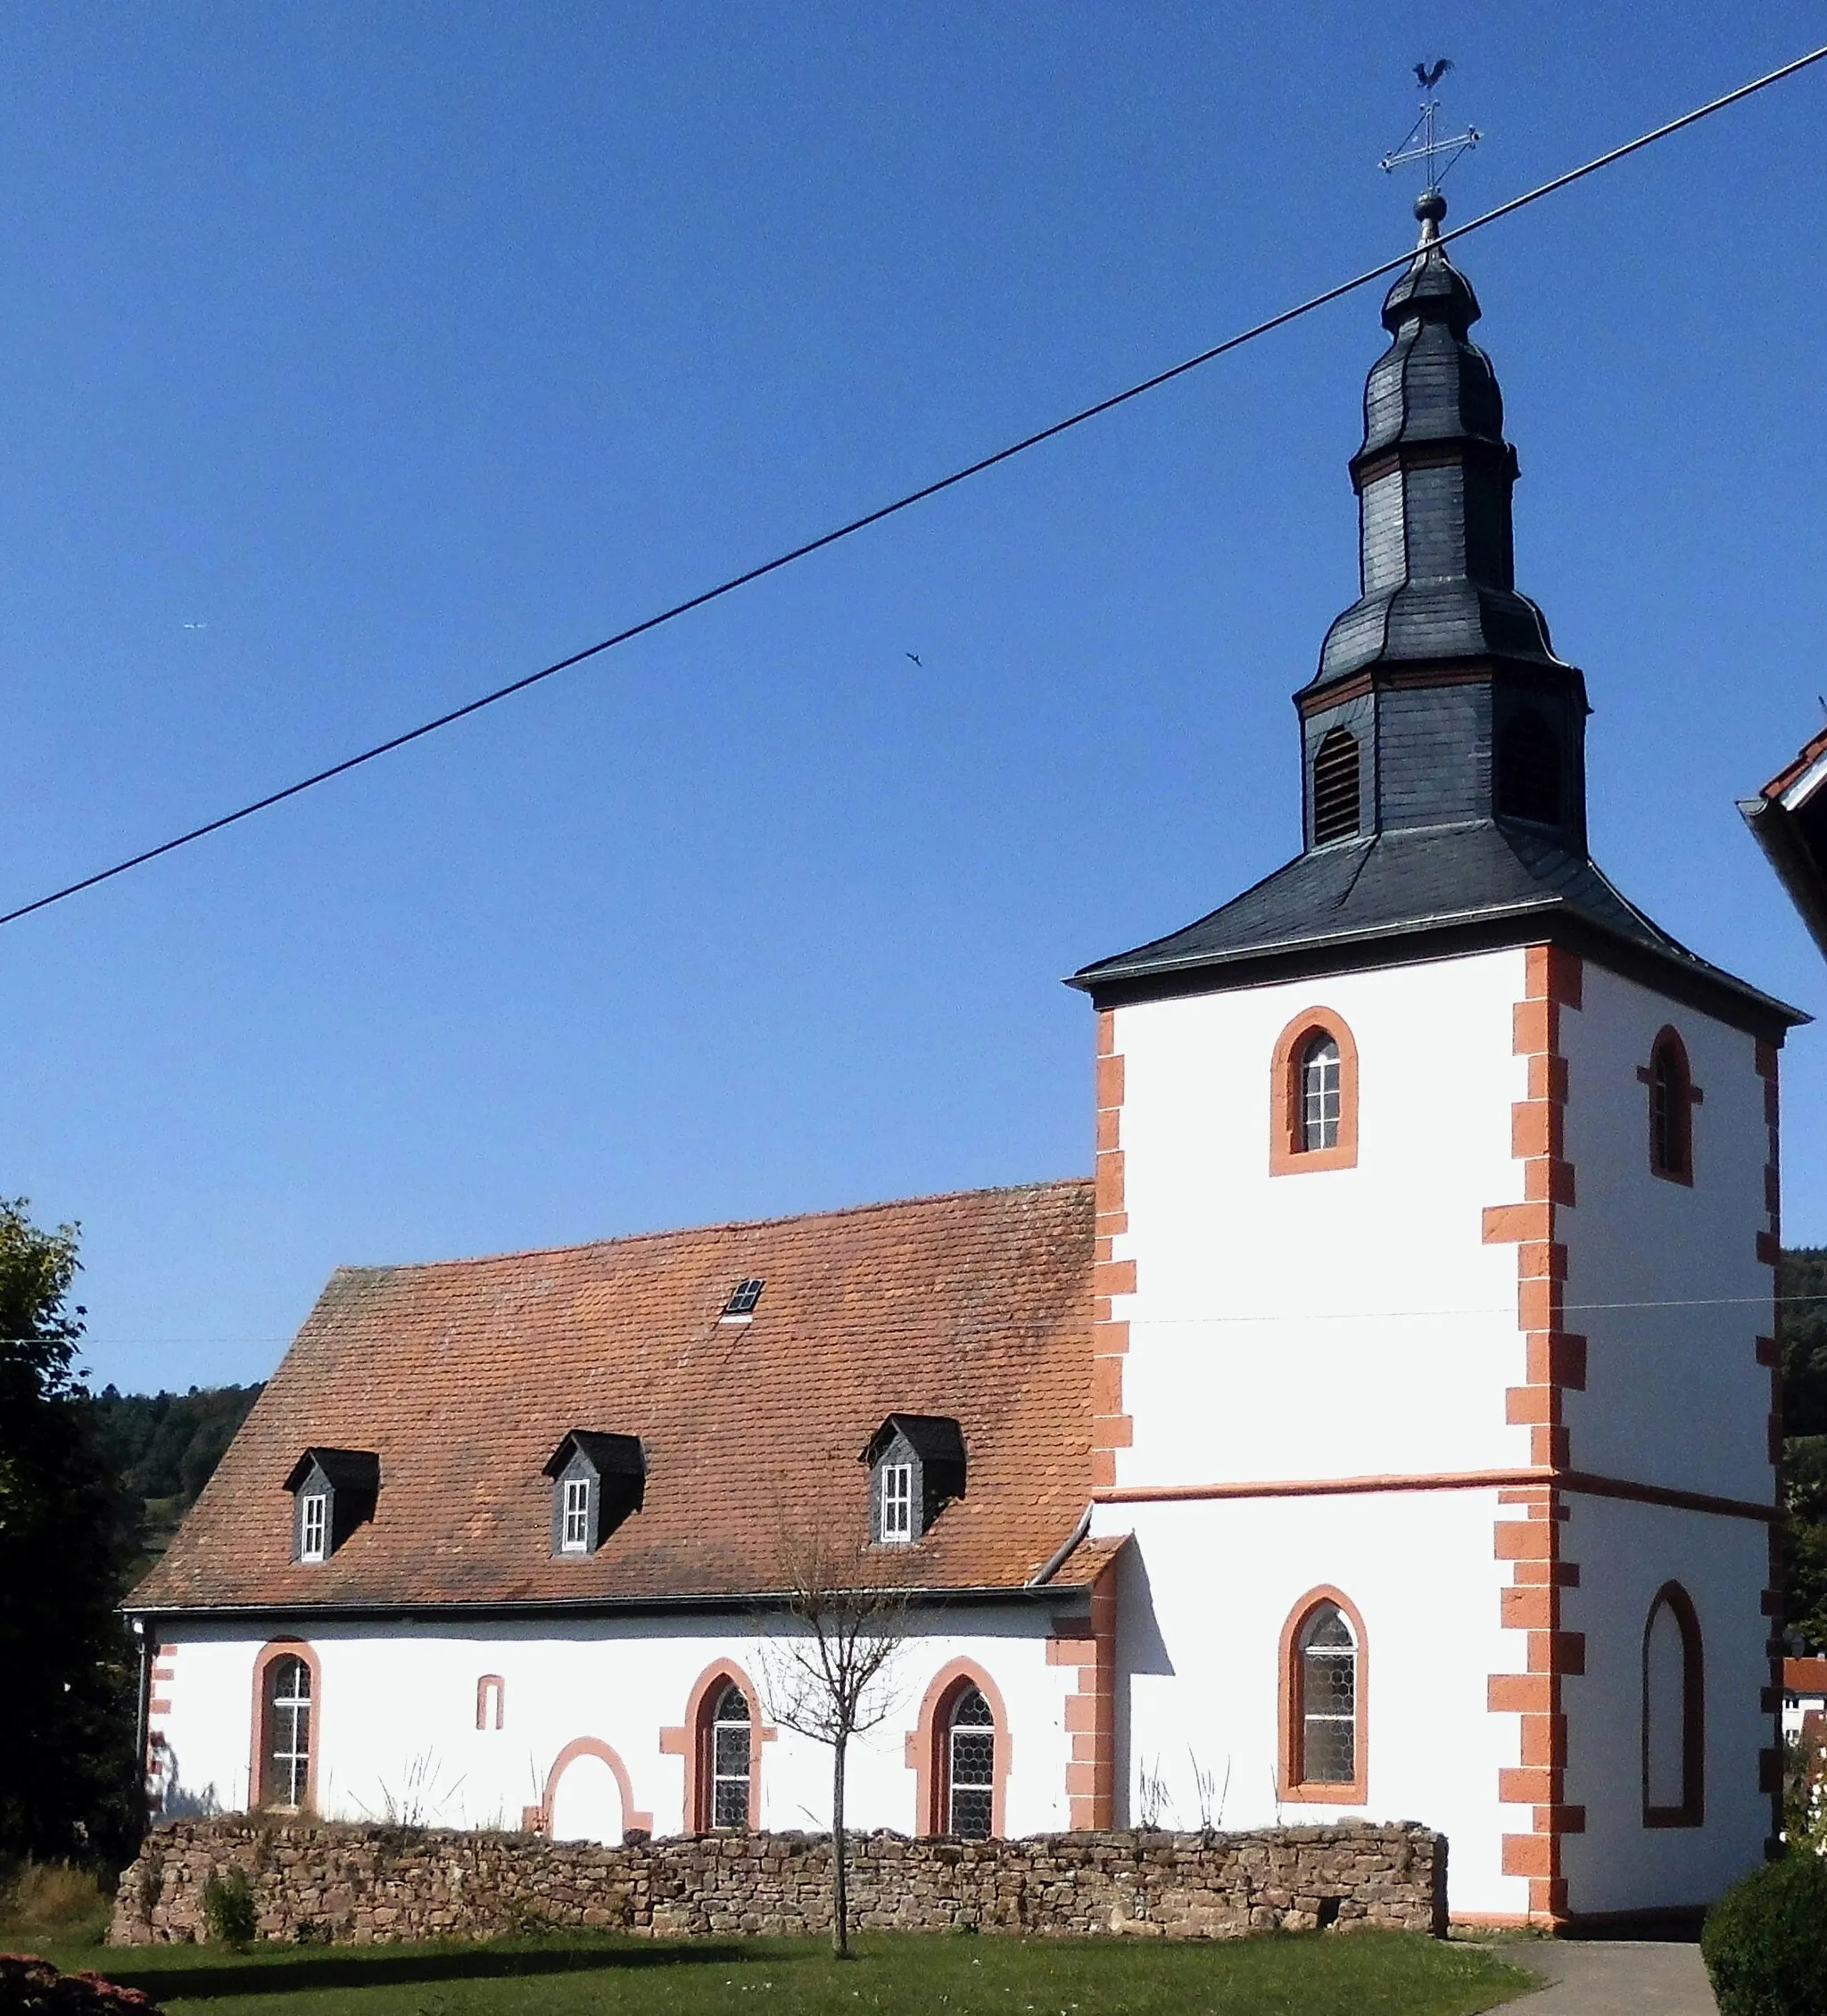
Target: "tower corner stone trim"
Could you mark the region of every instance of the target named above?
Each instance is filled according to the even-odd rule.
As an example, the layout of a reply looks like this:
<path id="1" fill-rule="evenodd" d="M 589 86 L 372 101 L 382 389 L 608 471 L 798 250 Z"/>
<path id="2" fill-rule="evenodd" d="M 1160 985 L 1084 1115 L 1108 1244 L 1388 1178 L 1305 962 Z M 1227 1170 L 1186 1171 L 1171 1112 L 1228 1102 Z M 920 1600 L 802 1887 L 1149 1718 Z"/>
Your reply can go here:
<path id="1" fill-rule="evenodd" d="M 1569 1510 L 1550 1476 L 1572 1466 L 1563 1395 L 1585 1384 L 1586 1339 L 1564 1328 L 1567 1257 L 1558 1214 L 1574 1205 L 1576 1175 L 1566 1154 L 1565 1120 L 1569 1076 L 1560 1041 L 1562 1015 L 1583 1007 L 1583 966 L 1578 958 L 1550 944 L 1525 947 L 1525 992 L 1513 1014 L 1513 1053 L 1527 1060 L 1527 1097 L 1512 1107 L 1512 1153 L 1523 1161 L 1524 1201 L 1487 1207 L 1482 1219 L 1484 1242 L 1517 1245 L 1518 1314 L 1525 1348 L 1525 1382 L 1506 1391 L 1506 1420 L 1529 1429 L 1532 1467 L 1550 1474 L 1547 1481 L 1499 1491 L 1500 1506 L 1521 1510 L 1499 1515 L 1493 1538 L 1494 1557 L 1510 1564 L 1510 1582 L 1500 1596 L 1502 1626 L 1525 1633 L 1525 1671 L 1491 1675 L 1487 1706 L 1519 1716 L 1519 1762 L 1499 1770 L 1499 1802 L 1530 1807 L 1530 1829 L 1502 1836 L 1503 1873 L 1528 1880 L 1528 1921 L 1554 1929 L 1569 1916 L 1562 1840 L 1584 1830 L 1585 1812 L 1565 1799 L 1567 1728 L 1561 1681 L 1584 1670 L 1584 1636 L 1562 1628 L 1562 1590 L 1579 1584 L 1579 1566 L 1565 1557 L 1562 1531 Z"/>
<path id="2" fill-rule="evenodd" d="M 1128 1324 L 1113 1314 L 1115 1298 L 1136 1293 L 1136 1262 L 1114 1258 L 1114 1241 L 1128 1231 L 1121 1128 L 1125 1086 L 1125 1058 L 1115 1048 L 1115 1012 L 1104 1009 L 1097 1014 L 1096 1124 L 1095 1176 L 1095 1243 L 1093 1280 L 1091 1474 L 1094 1489 L 1104 1489 L 1116 1484 L 1117 1450 L 1131 1445 L 1134 1425 L 1123 1405 L 1124 1359 L 1128 1350 Z"/>

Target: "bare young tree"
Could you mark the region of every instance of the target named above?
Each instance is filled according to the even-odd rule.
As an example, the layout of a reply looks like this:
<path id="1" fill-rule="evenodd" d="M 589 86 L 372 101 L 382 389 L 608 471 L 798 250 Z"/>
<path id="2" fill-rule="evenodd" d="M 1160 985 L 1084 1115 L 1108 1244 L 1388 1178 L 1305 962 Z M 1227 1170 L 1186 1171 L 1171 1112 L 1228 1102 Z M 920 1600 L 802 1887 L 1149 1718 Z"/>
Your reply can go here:
<path id="1" fill-rule="evenodd" d="M 779 1549 L 786 1629 L 767 1629 L 761 1665 L 768 1711 L 774 1723 L 829 1747 L 832 1753 L 831 1864 L 832 1896 L 831 1943 L 834 1958 L 847 1958 L 849 1948 L 846 1779 L 848 1747 L 852 1738 L 880 1724 L 897 1706 L 890 1670 L 905 1640 L 908 1602 L 906 1591 L 880 1575 L 884 1564 L 856 1547 L 835 1542 L 822 1526 L 805 1535 L 783 1529 Z"/>

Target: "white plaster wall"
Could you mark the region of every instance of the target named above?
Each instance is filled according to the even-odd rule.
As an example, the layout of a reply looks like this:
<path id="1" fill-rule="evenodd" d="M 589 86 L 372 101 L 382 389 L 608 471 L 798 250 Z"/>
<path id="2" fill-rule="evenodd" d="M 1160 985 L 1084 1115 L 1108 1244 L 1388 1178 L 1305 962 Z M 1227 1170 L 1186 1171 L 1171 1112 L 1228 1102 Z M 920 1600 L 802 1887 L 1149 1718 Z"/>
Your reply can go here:
<path id="1" fill-rule="evenodd" d="M 1771 1800 L 1758 1790 L 1758 1753 L 1773 1742 L 1772 1718 L 1759 1705 L 1770 1672 L 1764 1647 L 1771 1627 L 1759 1607 L 1766 1566 L 1766 1531 L 1758 1524 L 1701 1513 L 1571 1494 L 1563 1534 L 1567 1553 L 1580 1567 L 1580 1583 L 1564 1595 L 1564 1624 L 1585 1633 L 1585 1673 L 1563 1682 L 1569 1744 L 1567 1798 L 1586 1809 L 1586 1831 L 1566 1838 L 1564 1851 L 1572 1906 L 1577 1912 L 1610 1912 L 1712 1901 L 1732 1879 L 1761 1863 L 1771 1821 Z M 1706 1699 L 1705 1825 L 1695 1829 L 1644 1828 L 1641 1817 L 1641 1647 L 1649 1606 L 1661 1585 L 1679 1581 L 1694 1602 L 1702 1631 Z"/>
<path id="2" fill-rule="evenodd" d="M 1194 1764 L 1219 1779 L 1226 1827 L 1316 1823 L 1340 1818 L 1420 1821 L 1448 1834 L 1450 1907 L 1457 1913 L 1525 1913 L 1527 1881 L 1501 1874 L 1501 1833 L 1527 1829 L 1527 1810 L 1497 1805 L 1498 1770 L 1519 1762 L 1519 1717 L 1488 1712 L 1488 1677 L 1525 1666 L 1524 1635 L 1500 1628 L 1500 1593 L 1509 1570 L 1492 1557 L 1497 1491 L 1475 1490 L 1104 1507 L 1100 1530 L 1133 1529 L 1136 1541 L 1122 1558 L 1119 1632 L 1119 1767 L 1130 1821 L 1140 1819 L 1142 1772 L 1156 1771 L 1170 1786 L 1170 1824 L 1201 1824 Z M 1277 1801 L 1280 1633 L 1301 1598 L 1324 1583 L 1341 1589 L 1362 1613 L 1368 1649 L 1368 1805 L 1360 1810 Z"/>
<path id="3" fill-rule="evenodd" d="M 523 1808 L 539 1803 L 552 1761 L 572 1739 L 591 1736 L 616 1750 L 628 1771 L 635 1809 L 649 1812 L 661 1834 L 684 1830 L 684 1759 L 659 1752 L 659 1731 L 683 1723 L 692 1687 L 715 1658 L 733 1658 L 764 1691 L 769 1653 L 748 1620 L 602 1618 L 569 1624 L 317 1624 L 296 1632 L 231 1636 L 224 1628 L 169 1622 L 160 1632 L 174 1676 L 155 1691 L 169 1706 L 152 1721 L 175 1758 L 180 1811 L 193 1799 L 228 1811 L 248 1805 L 254 1662 L 273 1636 L 303 1637 L 321 1663 L 315 1722 L 318 1805 L 325 1817 L 351 1821 L 404 1814 L 424 1824 L 467 1828 L 519 1824 Z M 1048 1608 L 1013 1604 L 915 1619 L 889 1680 L 889 1714 L 851 1748 L 847 1808 L 852 1826 L 915 1831 L 915 1780 L 904 1747 L 931 1678 L 955 1657 L 976 1661 L 999 1688 L 1008 1714 L 1007 1827 L 1017 1835 L 1067 1827 L 1065 1697 L 1076 1687 L 1077 1668 L 1047 1664 Z M 830 1750 L 784 1730 L 762 1747 L 763 1825 L 772 1829 L 823 1829 L 831 1821 Z M 475 1730 L 475 1682 L 486 1673 L 506 1681 L 503 1729 Z"/>
<path id="4" fill-rule="evenodd" d="M 1577 1206 L 1558 1219 L 1569 1254 L 1567 1327 L 1588 1337 L 1587 1388 L 1567 1397 L 1574 1467 L 1638 1481 L 1769 1503 L 1774 1494 L 1767 1447 L 1769 1372 L 1756 1362 L 1756 1338 L 1773 1333 L 1773 1270 L 1756 1258 L 1756 1234 L 1765 1227 L 1765 1175 L 1768 1139 L 1753 1037 L 1586 963 L 1581 1010 L 1560 1018 L 1569 1076 L 1566 1147 L 1575 1171 Z M 1658 1178 L 1649 1171 L 1648 1089 L 1636 1077 L 1665 1023 L 1679 1032 L 1705 1101 L 1693 1111 L 1693 1186 Z"/>
<path id="5" fill-rule="evenodd" d="M 1526 1062 L 1513 1056 L 1513 1007 L 1525 995 L 1525 954 L 1521 949 L 1123 1007 L 1115 1012 L 1114 1045 L 1126 1060 L 1121 1131 L 1128 1230 L 1115 1241 L 1114 1258 L 1137 1260 L 1137 1293 L 1117 1299 L 1114 1313 L 1131 1325 L 1123 1391 L 1135 1442 L 1116 1458 L 1119 1486 L 1507 1467 L 1528 1461 L 1528 1431 L 1506 1425 L 1503 1389 L 1522 1380 L 1515 1246 L 1483 1243 L 1483 1208 L 1521 1197 L 1521 1165 L 1511 1157 L 1511 1103 L 1527 1095 Z M 1279 1034 L 1298 1012 L 1323 1004 L 1349 1022 L 1360 1058 L 1357 1167 L 1269 1177 L 1271 1057 Z"/>

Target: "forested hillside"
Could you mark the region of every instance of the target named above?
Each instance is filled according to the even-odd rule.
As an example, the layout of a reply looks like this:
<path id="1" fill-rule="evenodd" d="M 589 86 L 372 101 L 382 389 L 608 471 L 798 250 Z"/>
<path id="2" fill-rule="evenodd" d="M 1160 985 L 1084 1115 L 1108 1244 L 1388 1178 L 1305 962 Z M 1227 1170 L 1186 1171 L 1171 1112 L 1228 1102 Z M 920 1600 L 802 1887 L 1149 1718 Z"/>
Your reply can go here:
<path id="1" fill-rule="evenodd" d="M 1827 1249 L 1795 1249 L 1784 1253 L 1778 1277 L 1784 1392 L 1785 1495 L 1792 1520 L 1786 1537 L 1785 1625 L 1800 1632 L 1814 1648 L 1827 1650 Z"/>
<path id="2" fill-rule="evenodd" d="M 136 1579 L 169 1543 L 185 1511 L 194 1503 L 262 1389 L 259 1384 L 152 1394 L 121 1394 L 111 1384 L 91 1401 L 98 1442 L 139 1525 L 129 1548 L 134 1557 L 129 1579 Z"/>

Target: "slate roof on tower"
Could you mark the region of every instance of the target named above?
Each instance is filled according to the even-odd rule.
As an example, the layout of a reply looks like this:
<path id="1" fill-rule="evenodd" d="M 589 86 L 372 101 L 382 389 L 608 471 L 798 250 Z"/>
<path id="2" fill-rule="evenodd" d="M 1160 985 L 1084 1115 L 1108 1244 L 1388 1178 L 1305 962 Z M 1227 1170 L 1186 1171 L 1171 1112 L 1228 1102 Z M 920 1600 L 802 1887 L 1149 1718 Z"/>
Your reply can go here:
<path id="1" fill-rule="evenodd" d="M 1557 941 L 1773 1040 L 1805 1016 L 1695 955 L 1622 896 L 1589 856 L 1586 841 L 1583 675 L 1555 655 L 1542 609 L 1515 589 L 1511 497 L 1519 463 L 1503 432 L 1502 398 L 1491 361 L 1467 334 L 1481 314 L 1475 293 L 1438 241 L 1444 201 L 1431 190 L 1418 202 L 1421 243 L 1383 305 L 1390 343 L 1367 379 L 1363 442 L 1348 466 L 1360 506 L 1360 596 L 1328 629 L 1315 676 L 1294 698 L 1302 739 L 1303 853 L 1240 896 L 1186 928 L 1082 969 L 1071 979 L 1102 1006 L 1160 995 L 1525 942 Z"/>
<path id="2" fill-rule="evenodd" d="M 461 1261 L 337 1271 L 167 1553 L 128 1600 L 132 1610 L 245 1609 L 291 1612 L 719 1600 L 780 1589 L 781 1533 L 866 1535 L 869 1476 L 857 1454 L 889 1414 L 955 1417 L 968 1449 L 969 1486 L 915 1548 L 896 1549 L 898 1578 L 938 1590 L 1019 1590 L 1070 1537 L 1089 1500 L 1091 1183 L 1076 1179 Z M 548 1541 L 551 1484 L 541 1470 L 561 1439 L 576 1428 L 639 1437 L 647 1467 L 644 1505 L 590 1555 L 555 1558 Z M 378 1454 L 382 1483 L 374 1516 L 320 1564 L 293 1560 L 285 1479 L 302 1447 L 357 1445 Z M 1082 1543 L 1049 1586 L 1069 1590 L 1093 1578 L 1115 1543 Z M 757 1277 L 766 1286 L 750 1321 L 720 1321 L 733 1284 Z"/>

